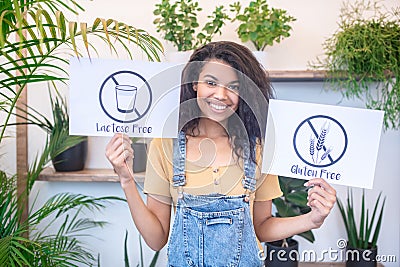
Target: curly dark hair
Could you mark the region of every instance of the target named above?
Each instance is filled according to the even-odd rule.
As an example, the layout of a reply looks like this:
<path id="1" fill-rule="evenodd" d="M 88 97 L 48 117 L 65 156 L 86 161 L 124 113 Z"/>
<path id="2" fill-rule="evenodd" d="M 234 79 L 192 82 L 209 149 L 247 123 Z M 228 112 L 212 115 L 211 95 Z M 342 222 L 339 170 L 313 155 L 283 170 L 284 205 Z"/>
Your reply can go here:
<path id="1" fill-rule="evenodd" d="M 232 42 L 224 41 L 209 43 L 195 50 L 183 70 L 181 80 L 180 112 L 179 129 L 190 135 L 196 135 L 196 130 L 198 126 L 201 113 L 196 101 L 197 93 L 192 86 L 197 83 L 202 69 L 206 63 L 212 60 L 217 60 L 226 63 L 234 68 L 239 79 L 239 104 L 235 114 L 229 117 L 227 128 L 228 134 L 233 145 L 233 150 L 238 157 L 242 157 L 242 153 L 244 144 L 249 143 L 251 152 L 257 143 L 261 144 L 261 141 L 265 135 L 265 128 L 269 99 L 273 98 L 273 91 L 266 71 L 263 67 L 257 60 L 249 49 L 242 45 Z M 255 154 L 251 153 L 251 158 L 255 163 Z"/>

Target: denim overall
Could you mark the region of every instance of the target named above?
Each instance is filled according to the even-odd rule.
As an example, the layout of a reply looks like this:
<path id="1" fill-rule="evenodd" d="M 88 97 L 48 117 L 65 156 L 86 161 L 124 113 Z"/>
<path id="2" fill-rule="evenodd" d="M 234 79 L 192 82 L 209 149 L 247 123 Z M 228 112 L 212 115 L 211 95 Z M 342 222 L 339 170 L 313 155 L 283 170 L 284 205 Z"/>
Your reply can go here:
<path id="1" fill-rule="evenodd" d="M 249 195 L 245 194 L 238 196 L 228 196 L 220 194 L 200 195 L 193 195 L 183 192 L 183 187 L 186 182 L 185 171 L 186 149 L 186 140 L 185 133 L 181 132 L 178 138 L 174 140 L 173 169 L 173 185 L 178 191 L 178 199 L 174 223 L 168 246 L 168 266 L 181 267 L 185 266 L 208 267 L 236 266 L 241 267 L 256 267 L 261 266 L 260 253 L 253 226 L 250 212 Z M 242 182 L 245 192 L 253 192 L 255 188 L 255 163 L 250 160 L 248 147 L 244 148 L 244 178 Z"/>

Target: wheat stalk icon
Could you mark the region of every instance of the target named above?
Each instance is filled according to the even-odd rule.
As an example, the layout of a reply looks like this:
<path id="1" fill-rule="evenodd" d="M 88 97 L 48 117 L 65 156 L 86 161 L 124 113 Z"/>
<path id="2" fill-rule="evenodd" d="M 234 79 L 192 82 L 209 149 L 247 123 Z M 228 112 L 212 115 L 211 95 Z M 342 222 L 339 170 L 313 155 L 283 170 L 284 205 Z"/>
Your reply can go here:
<path id="1" fill-rule="evenodd" d="M 318 156 L 320 151 L 324 146 L 325 141 L 326 143 L 326 138 L 329 131 L 330 125 L 331 124 L 327 121 L 325 121 L 321 128 L 320 133 L 317 140 L 316 147 L 316 157 L 314 162 L 318 161 Z M 325 156 L 326 157 L 330 152 Z M 320 162 L 322 160 L 321 158 Z"/>
<path id="2" fill-rule="evenodd" d="M 330 153 L 331 152 L 333 148 L 331 147 L 329 147 L 324 153 L 321 157 L 320 161 L 319 162 L 323 161 Z"/>
<path id="3" fill-rule="evenodd" d="M 309 151 L 312 159 L 315 164 L 314 153 L 315 155 L 315 139 L 311 134 L 310 139 L 310 144 Z"/>

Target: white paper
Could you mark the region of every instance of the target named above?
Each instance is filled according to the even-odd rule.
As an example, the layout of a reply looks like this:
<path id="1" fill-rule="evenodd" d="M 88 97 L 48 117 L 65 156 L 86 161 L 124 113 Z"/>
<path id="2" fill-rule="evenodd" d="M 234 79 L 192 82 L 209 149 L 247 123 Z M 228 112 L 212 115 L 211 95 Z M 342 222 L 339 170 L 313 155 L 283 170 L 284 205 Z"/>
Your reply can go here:
<path id="1" fill-rule="evenodd" d="M 164 137 L 169 138 L 177 136 L 179 108 L 180 78 L 183 65 L 167 63 L 124 60 L 103 59 L 71 58 L 70 63 L 70 135 L 111 136 L 118 132 L 123 132 L 132 137 Z"/>
<path id="2" fill-rule="evenodd" d="M 327 105 L 305 103 L 277 100 L 271 100 L 269 106 L 266 136 L 263 159 L 262 172 L 303 179 L 322 178 L 330 183 L 372 189 L 376 164 L 384 112 L 380 111 Z"/>

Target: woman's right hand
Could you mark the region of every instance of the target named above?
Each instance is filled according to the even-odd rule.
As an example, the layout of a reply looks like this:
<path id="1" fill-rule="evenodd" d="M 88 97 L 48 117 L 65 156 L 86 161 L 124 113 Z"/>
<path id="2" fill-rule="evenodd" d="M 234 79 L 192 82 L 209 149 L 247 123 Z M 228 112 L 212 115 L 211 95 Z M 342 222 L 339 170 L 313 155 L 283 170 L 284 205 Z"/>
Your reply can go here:
<path id="1" fill-rule="evenodd" d="M 115 134 L 107 145 L 106 148 L 106 154 L 105 152 L 107 158 L 113 166 L 114 170 L 118 174 L 120 181 L 122 187 L 134 181 L 133 173 L 132 169 L 133 163 L 134 152 L 131 146 L 132 142 L 128 136 L 123 134 Z"/>

